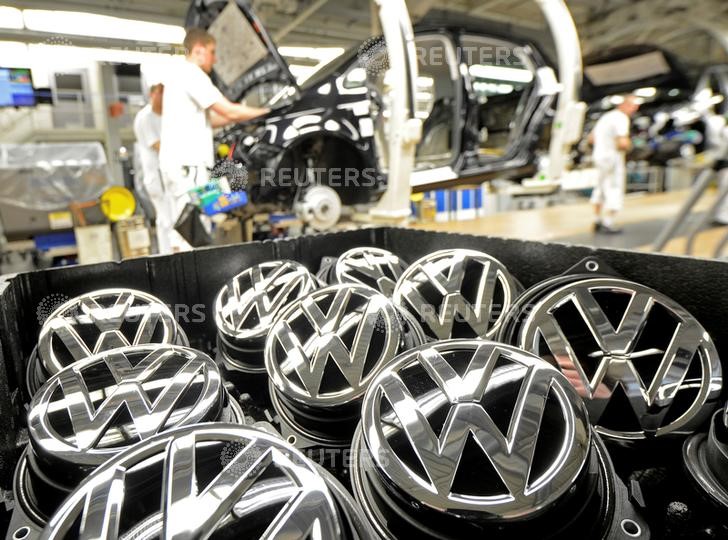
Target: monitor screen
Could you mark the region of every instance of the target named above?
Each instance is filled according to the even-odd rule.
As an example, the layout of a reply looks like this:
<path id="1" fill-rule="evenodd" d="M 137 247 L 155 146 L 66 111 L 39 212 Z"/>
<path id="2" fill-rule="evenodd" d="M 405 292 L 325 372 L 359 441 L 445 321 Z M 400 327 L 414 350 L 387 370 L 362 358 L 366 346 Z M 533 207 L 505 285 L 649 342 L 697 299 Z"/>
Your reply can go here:
<path id="1" fill-rule="evenodd" d="M 0 107 L 20 107 L 35 106 L 36 102 L 30 69 L 22 68 L 4 68 L 0 67 Z"/>

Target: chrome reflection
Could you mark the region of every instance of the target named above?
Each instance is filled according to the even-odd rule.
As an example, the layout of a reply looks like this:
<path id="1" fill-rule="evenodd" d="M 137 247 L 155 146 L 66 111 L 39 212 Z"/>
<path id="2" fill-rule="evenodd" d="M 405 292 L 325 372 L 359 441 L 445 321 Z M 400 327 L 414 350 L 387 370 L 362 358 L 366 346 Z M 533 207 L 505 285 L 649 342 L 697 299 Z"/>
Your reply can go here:
<path id="1" fill-rule="evenodd" d="M 415 328 L 416 323 L 409 321 L 405 324 L 393 303 L 382 294 L 364 285 L 334 285 L 314 292 L 293 303 L 283 310 L 270 332 L 265 346 L 265 362 L 270 379 L 274 405 L 281 416 L 288 418 L 309 436 L 326 438 L 320 431 L 329 431 L 330 437 L 348 444 L 359 417 L 359 404 L 368 385 L 379 369 L 393 358 L 407 346 L 421 343 L 421 332 L 404 332 Z M 323 422 L 315 422 L 316 417 L 322 418 Z"/>
<path id="2" fill-rule="evenodd" d="M 520 286 L 503 264 L 491 256 L 472 250 L 453 249 L 440 251 L 428 255 L 415 262 L 405 271 L 396 284 L 393 297 L 396 304 L 407 310 L 420 322 L 428 337 L 434 340 L 444 340 L 454 338 L 492 338 L 497 332 L 519 291 Z"/>
<path id="3" fill-rule="evenodd" d="M 639 284 L 613 278 L 593 278 L 564 285 L 539 298 L 520 326 L 517 345 L 541 357 L 560 369 L 585 401 L 592 422 L 600 433 L 610 439 L 627 442 L 668 435 L 679 436 L 691 433 L 707 419 L 714 409 L 722 387 L 722 371 L 716 348 L 707 332 L 691 314 L 665 295 Z"/>
<path id="4" fill-rule="evenodd" d="M 28 417 L 29 445 L 16 472 L 16 495 L 25 513 L 41 524 L 53 513 L 57 504 L 96 468 L 125 450 L 158 434 L 185 425 L 221 421 L 241 424 L 245 420 L 241 409 L 226 392 L 218 367 L 210 357 L 198 351 L 182 347 L 146 345 L 114 350 L 76 362 L 51 378 L 32 400 Z"/>
<path id="5" fill-rule="evenodd" d="M 187 337 L 176 321 L 170 309 L 160 300 L 149 294 L 131 289 L 104 289 L 76 297 L 58 307 L 48 318 L 42 326 L 32 368 L 29 368 L 29 389 L 32 395 L 49 376 L 55 374 L 72 363 L 99 353 L 117 348 L 152 343 L 188 346 Z"/>
<path id="6" fill-rule="evenodd" d="M 533 518 L 565 495 L 583 476 L 589 456 L 591 434 L 583 404 L 563 375 L 537 358 L 515 348 L 478 340 L 453 340 L 426 345 L 401 355 L 378 374 L 367 392 L 362 408 L 361 439 L 384 486 L 393 486 L 408 498 L 435 511 L 488 520 L 513 520 Z M 489 468 L 497 479 L 491 485 L 455 479 L 462 474 L 466 475 Z M 541 432 L 549 434 L 549 451 L 537 452 Z M 470 437 L 477 444 L 478 452 L 464 452 Z"/>
<path id="7" fill-rule="evenodd" d="M 263 348 L 266 336 L 280 310 L 293 301 L 318 288 L 315 279 L 303 265 L 292 261 L 272 261 L 259 264 L 247 269 L 230 280 L 219 292 L 215 301 L 215 320 L 218 331 L 218 343 L 223 360 L 227 367 L 242 371 L 264 373 L 263 358 Z"/>
<path id="8" fill-rule="evenodd" d="M 353 519 L 344 513 L 356 511 L 353 505 L 343 504 L 324 473 L 297 451 L 274 436 L 254 429 L 220 424 L 187 427 L 161 434 L 127 451 L 98 469 L 67 499 L 43 532 L 43 539 L 80 538 L 205 538 L 218 536 L 244 538 L 278 538 L 328 540 L 349 538 L 356 540 L 370 538 L 368 531 L 352 527 L 361 519 Z"/>
<path id="9" fill-rule="evenodd" d="M 353 283 L 367 285 L 389 297 L 393 295 L 396 282 L 407 268 L 407 264 L 391 252 L 379 248 L 363 247 L 349 250 L 338 258 L 333 269 L 334 276 L 337 283 Z"/>

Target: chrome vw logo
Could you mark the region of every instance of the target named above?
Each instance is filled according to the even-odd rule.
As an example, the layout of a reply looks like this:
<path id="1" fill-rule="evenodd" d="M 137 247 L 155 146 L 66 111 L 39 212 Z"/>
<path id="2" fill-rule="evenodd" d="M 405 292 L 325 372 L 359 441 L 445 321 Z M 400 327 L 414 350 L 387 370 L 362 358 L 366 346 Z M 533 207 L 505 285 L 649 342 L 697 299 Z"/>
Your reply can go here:
<path id="1" fill-rule="evenodd" d="M 302 539 L 328 540 L 343 537 L 342 520 L 325 480 L 303 456 L 274 436 L 253 429 L 220 424 L 206 424 L 167 432 L 135 446 L 97 470 L 67 499 L 43 532 L 44 539 L 77 538 L 85 539 L 148 538 L 185 539 L 214 537 L 216 533 L 223 537 L 278 539 Z M 232 447 L 238 449 L 225 465 L 210 457 Z"/>
<path id="2" fill-rule="evenodd" d="M 77 362 L 52 377 L 32 400 L 28 420 L 30 439 L 39 454 L 66 462 L 88 465 L 99 465 L 128 446 L 174 427 L 217 419 L 224 405 L 225 395 L 219 370 L 210 357 L 191 349 L 169 346 L 141 346 L 118 349 Z"/>
<path id="3" fill-rule="evenodd" d="M 499 261 L 483 253 L 466 250 L 447 250 L 434 253 L 417 261 L 407 269 L 397 282 L 393 297 L 396 304 L 410 311 L 421 323 L 428 336 L 438 341 L 453 338 L 489 338 L 495 335 L 517 293 L 518 284 Z"/>
<path id="4" fill-rule="evenodd" d="M 316 286 L 315 280 L 305 267 L 293 261 L 274 261 L 260 264 L 252 267 L 239 274 L 222 288 L 216 299 L 216 322 L 218 330 L 231 339 L 237 340 L 264 339 L 277 314 L 284 306 L 314 290 Z"/>
<path id="5" fill-rule="evenodd" d="M 177 324 L 170 310 L 158 299 L 145 293 L 129 289 L 106 289 L 77 297 L 62 305 L 47 319 L 40 332 L 38 347 L 38 355 L 44 366 L 52 375 L 71 363 L 104 351 L 127 346 L 151 343 L 174 344 L 186 344 L 186 338 Z"/>
<path id="6" fill-rule="evenodd" d="M 338 258 L 334 268 L 335 278 L 338 283 L 356 283 L 369 286 L 390 297 L 394 292 L 395 284 L 406 268 L 406 264 L 395 255 L 384 249 L 364 247 L 366 248 L 355 248 L 346 252 Z"/>
<path id="7" fill-rule="evenodd" d="M 375 378 L 365 396 L 362 413 L 362 430 L 364 441 L 380 475 L 414 500 L 440 511 L 485 515 L 497 519 L 518 519 L 534 515 L 554 502 L 570 488 L 585 469 L 589 450 L 591 434 L 583 404 L 562 374 L 536 357 L 514 348 L 480 340 L 451 340 L 423 346 L 401 355 Z M 548 437 L 550 449 L 546 450 L 538 442 Z M 481 481 L 485 470 L 493 480 Z"/>
<path id="8" fill-rule="evenodd" d="M 266 368 L 276 389 L 285 396 L 309 405 L 341 405 L 361 397 L 376 370 L 396 355 L 400 346 L 402 330 L 395 307 L 388 298 L 368 287 L 357 285 L 336 285 L 316 291 L 292 304 L 282 311 L 266 340 L 265 355 Z M 324 376 L 330 368 L 336 370 L 338 377 L 332 382 Z"/>
<path id="9" fill-rule="evenodd" d="M 537 303 L 522 325 L 518 339 L 519 346 L 543 357 L 561 370 L 584 399 L 592 421 L 604 436 L 623 440 L 665 435 L 690 433 L 711 413 L 722 386 L 722 371 L 715 346 L 706 331 L 686 310 L 664 295 L 641 285 L 617 279 L 605 278 L 585 280 L 559 288 Z M 610 410 L 610 405 L 618 399 L 634 414 L 630 416 L 624 412 L 625 407 Z"/>

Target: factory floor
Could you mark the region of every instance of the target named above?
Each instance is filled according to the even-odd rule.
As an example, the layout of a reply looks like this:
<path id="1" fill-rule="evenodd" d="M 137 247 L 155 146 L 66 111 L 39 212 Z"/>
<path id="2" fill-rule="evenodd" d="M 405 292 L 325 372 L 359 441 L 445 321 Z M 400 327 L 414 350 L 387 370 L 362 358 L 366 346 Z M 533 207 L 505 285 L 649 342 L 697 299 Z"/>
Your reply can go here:
<path id="1" fill-rule="evenodd" d="M 619 225 L 625 229 L 622 235 L 597 235 L 593 233 L 593 208 L 587 201 L 535 210 L 513 211 L 486 216 L 466 221 L 455 221 L 412 225 L 418 229 L 554 242 L 645 251 L 652 251 L 652 245 L 662 229 L 678 212 L 682 204 L 689 195 L 689 191 L 678 191 L 669 193 L 649 194 L 635 194 L 627 197 L 624 210 L 619 217 Z M 711 205 L 713 194 L 706 194 L 698 204 L 692 217 L 662 252 L 673 254 L 685 254 L 687 232 Z M 700 257 L 712 257 L 716 247 L 728 231 L 728 227 L 711 227 L 697 236 L 692 255 Z"/>

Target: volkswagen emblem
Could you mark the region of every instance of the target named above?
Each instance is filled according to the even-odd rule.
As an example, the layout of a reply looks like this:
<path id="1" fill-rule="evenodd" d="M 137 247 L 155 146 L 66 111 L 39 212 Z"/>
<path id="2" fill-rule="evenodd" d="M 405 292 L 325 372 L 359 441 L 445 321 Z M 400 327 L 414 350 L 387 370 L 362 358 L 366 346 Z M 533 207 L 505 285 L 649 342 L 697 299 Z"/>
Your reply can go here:
<path id="1" fill-rule="evenodd" d="M 533 355 L 506 345 L 480 340 L 452 340 L 425 345 L 402 354 L 384 368 L 371 383 L 363 401 L 361 427 L 354 436 L 352 478 L 355 494 L 381 538 L 398 538 L 406 529 L 408 536 L 446 539 L 500 536 L 507 532 L 507 527 L 519 523 L 521 533 L 538 531 L 540 537 L 553 537 L 554 528 L 564 528 L 552 515 L 569 515 L 573 526 L 582 532 L 573 536 L 600 537 L 613 526 L 611 509 L 616 492 L 614 471 L 600 439 L 591 429 L 583 402 L 563 374 Z"/>
<path id="2" fill-rule="evenodd" d="M 337 283 L 355 283 L 369 286 L 389 297 L 393 295 L 396 282 L 408 266 L 401 259 L 389 251 L 377 248 L 364 247 L 351 249 L 339 257 L 334 267 L 335 279 Z"/>
<path id="3" fill-rule="evenodd" d="M 728 508 L 728 406 L 722 410 L 715 413 L 710 424 L 709 432 L 694 435 L 685 441 L 683 448 L 683 455 L 685 468 L 695 487 L 718 507 L 724 510 Z"/>
<path id="4" fill-rule="evenodd" d="M 265 360 L 271 383 L 273 403 L 278 413 L 284 417 L 294 415 L 293 422 L 310 434 L 325 426 L 342 442 L 348 444 L 359 417 L 360 401 L 369 383 L 379 368 L 396 356 L 404 348 L 405 338 L 403 323 L 395 306 L 386 296 L 365 285 L 334 285 L 314 292 L 290 305 L 281 312 L 266 341 Z M 324 422 L 311 421 L 312 410 L 316 410 Z"/>
<path id="5" fill-rule="evenodd" d="M 38 365 L 37 376 L 40 382 L 74 362 L 111 349 L 150 343 L 188 345 L 187 337 L 177 323 L 170 309 L 158 299 L 146 293 L 129 289 L 105 289 L 80 296 L 70 300 L 57 308 L 49 317 L 41 328 L 37 350 Z"/>
<path id="6" fill-rule="evenodd" d="M 332 478 L 276 436 L 250 428 L 220 424 L 210 424 L 183 428 L 160 434 L 145 442 L 133 447 L 98 469 L 65 501 L 43 532 L 43 539 L 190 538 L 278 538 L 326 540 L 335 539 L 366 540 L 371 537 L 354 505 Z"/>
<path id="7" fill-rule="evenodd" d="M 520 286 L 503 264 L 486 254 L 475 251 L 457 249 L 440 251 L 424 257 L 414 263 L 405 271 L 396 284 L 393 297 L 396 304 L 412 313 L 432 340 L 444 340 L 452 338 L 490 338 L 494 336 L 519 291 Z"/>
<path id="8" fill-rule="evenodd" d="M 458 340 L 424 346 L 404 354 L 384 369 L 372 383 L 363 405 L 362 418 L 363 436 L 379 471 L 389 480 L 414 499 L 434 508 L 487 513 L 497 517 L 509 518 L 531 514 L 555 501 L 569 489 L 584 469 L 590 441 L 590 432 L 586 414 L 578 396 L 563 375 L 534 356 L 513 348 L 480 341 Z M 489 464 L 505 487 L 500 493 L 491 491 L 493 486 L 455 486 L 455 477 L 462 466 L 464 474 Z M 510 392 L 517 396 L 504 429 L 489 412 Z M 544 463 L 535 452 L 541 428 L 548 433 L 553 445 L 552 460 Z M 466 463 L 463 456 L 470 432 L 481 451 Z M 430 424 L 430 417 L 444 407 L 448 409 L 437 416 L 440 420 L 436 428 Z M 414 453 L 420 465 L 407 460 Z M 536 461 L 540 462 L 539 470 L 532 470 Z M 556 410 L 547 414 L 547 404 Z"/>
<path id="9" fill-rule="evenodd" d="M 243 371 L 265 373 L 262 353 L 266 337 L 276 316 L 284 306 L 318 288 L 315 279 L 303 265 L 290 261 L 273 261 L 263 263 L 249 268 L 236 276 L 225 285 L 218 294 L 215 303 L 216 323 L 218 331 L 218 343 L 223 359 L 228 366 Z"/>
<path id="10" fill-rule="evenodd" d="M 20 485 L 27 487 L 18 496 L 28 512 L 40 521 L 52 513 L 53 504 L 58 502 L 94 469 L 136 443 L 146 440 L 161 432 L 181 426 L 216 421 L 244 423 L 241 408 L 227 395 L 218 367 L 210 357 L 192 349 L 174 346 L 145 345 L 117 349 L 76 362 L 50 378 L 32 400 L 28 417 L 30 445 L 18 469 Z"/>
<path id="11" fill-rule="evenodd" d="M 610 439 L 625 442 L 669 435 L 679 436 L 691 433 L 706 421 L 715 408 L 722 386 L 722 371 L 716 348 L 707 332 L 694 317 L 670 298 L 645 286 L 615 278 L 594 278 L 567 284 L 539 298 L 520 326 L 516 344 L 548 361 L 562 371 L 585 401 L 591 419 L 600 434 Z"/>

